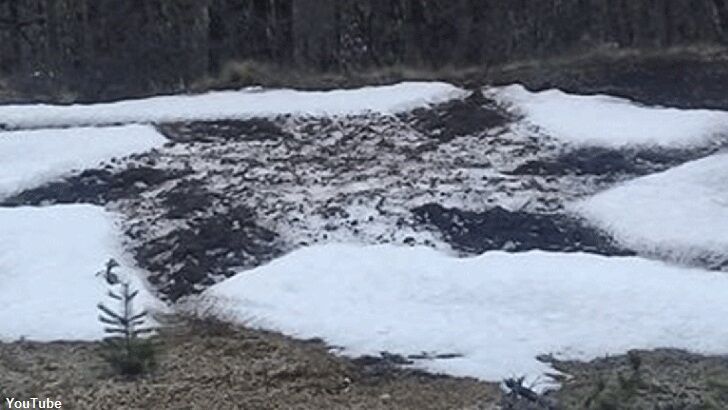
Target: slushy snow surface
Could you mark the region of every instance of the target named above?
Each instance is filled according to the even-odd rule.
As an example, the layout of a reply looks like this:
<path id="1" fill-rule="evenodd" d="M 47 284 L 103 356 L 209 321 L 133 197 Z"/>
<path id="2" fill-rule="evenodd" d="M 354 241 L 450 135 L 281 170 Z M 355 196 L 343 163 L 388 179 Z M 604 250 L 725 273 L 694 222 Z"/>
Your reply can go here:
<path id="1" fill-rule="evenodd" d="M 527 125 L 537 127 L 539 131 L 553 137 L 575 145 L 598 146 L 617 148 L 629 146 L 685 147 L 707 143 L 717 137 L 728 137 L 728 112 L 705 110 L 689 110 L 670 108 L 642 106 L 629 100 L 605 95 L 593 95 L 589 96 L 569 94 L 555 89 L 538 92 L 532 92 L 520 85 L 511 85 L 505 87 L 486 89 L 485 93 L 511 109 L 515 113 L 521 116 Z"/>
<path id="2" fill-rule="evenodd" d="M 628 349 L 665 347 L 686 348 L 707 353 L 727 352 L 728 275 L 675 267 L 639 258 L 611 258 L 594 255 L 537 252 L 520 253 L 490 252 L 477 257 L 462 259 L 450 257 L 430 249 L 387 246 L 360 247 L 347 245 L 328 245 L 302 249 L 254 270 L 242 273 L 207 290 L 207 300 L 217 300 L 219 309 L 241 320 L 303 338 L 320 337 L 349 355 L 377 355 L 383 351 L 396 354 L 461 354 L 460 358 L 416 361 L 416 366 L 433 371 L 497 381 L 509 376 L 527 375 L 532 381 L 553 370 L 535 359 L 537 355 L 552 353 L 561 358 L 589 359 L 608 354 L 625 353 Z"/>
<path id="3" fill-rule="evenodd" d="M 679 261 L 688 261 L 693 258 L 723 258 L 728 247 L 728 154 L 724 153 L 693 161 L 660 173 L 638 178 L 588 198 L 574 205 L 573 209 L 593 223 L 611 233 L 618 240 L 633 249 Z"/>
<path id="4" fill-rule="evenodd" d="M 53 180 L 63 176 L 72 171 L 96 167 L 101 161 L 115 157 L 120 157 L 142 152 L 164 144 L 165 138 L 151 126 L 131 125 L 117 127 L 93 128 L 49 129 L 25 131 L 0 132 L 0 198 Z"/>
<path id="5" fill-rule="evenodd" d="M 113 257 L 125 267 L 132 266 L 124 258 L 113 215 L 106 212 L 101 208 L 89 205 L 66 205 L 41 208 L 0 208 L 0 288 L 2 292 L 2 307 L 0 311 L 0 340 L 11 341 L 23 337 L 27 339 L 43 341 L 56 340 L 92 340 L 104 337 L 102 326 L 98 320 L 97 302 L 108 302 L 106 281 L 94 274 L 102 269 L 106 261 Z M 118 270 L 119 275 L 127 275 L 133 286 L 141 291 L 135 300 L 138 307 L 153 307 L 157 304 L 133 271 Z M 116 309 L 115 305 L 108 303 L 109 307 Z"/>
<path id="6" fill-rule="evenodd" d="M 0 122 L 11 128 L 30 128 L 99 125 L 122 123 L 139 123 L 205 120 L 240 119 L 290 114 L 320 116 L 362 114 L 368 112 L 391 114 L 465 97 L 467 92 L 450 84 L 435 82 L 407 82 L 389 86 L 369 87 L 352 90 L 339 90 L 320 92 L 310 92 L 290 90 L 269 90 L 249 89 L 238 91 L 213 92 L 197 95 L 160 96 L 144 99 L 86 105 L 57 106 L 51 105 L 12 105 L 0 106 Z"/>

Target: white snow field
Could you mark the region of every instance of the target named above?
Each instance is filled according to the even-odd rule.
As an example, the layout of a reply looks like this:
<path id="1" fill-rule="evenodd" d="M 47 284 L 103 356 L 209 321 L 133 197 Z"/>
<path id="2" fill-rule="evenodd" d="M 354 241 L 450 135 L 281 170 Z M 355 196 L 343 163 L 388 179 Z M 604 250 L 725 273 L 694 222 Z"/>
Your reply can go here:
<path id="1" fill-rule="evenodd" d="M 349 355 L 378 355 L 383 351 L 396 354 L 462 354 L 460 358 L 416 361 L 416 366 L 427 370 L 494 381 L 507 377 L 525 375 L 533 381 L 554 370 L 536 360 L 536 355 L 552 353 L 559 358 L 589 359 L 608 354 L 625 353 L 628 349 L 667 347 L 684 348 L 707 353 L 727 352 L 728 275 L 678 267 L 638 258 L 611 258 L 588 254 L 563 254 L 538 251 L 518 254 L 491 252 L 468 259 L 453 258 L 424 247 L 329 245 L 302 249 L 256 269 L 241 273 L 206 290 L 202 302 L 213 303 L 219 313 L 251 324 L 303 338 L 320 337 Z"/>
<path id="2" fill-rule="evenodd" d="M 503 87 L 484 89 L 485 94 L 508 107 L 513 112 L 522 116 L 527 126 L 536 126 L 540 132 L 574 145 L 585 146 L 601 146 L 609 148 L 617 148 L 629 146 L 684 147 L 707 143 L 717 137 L 728 138 L 728 113 L 714 110 L 691 110 L 671 108 L 643 106 L 629 100 L 605 95 L 573 95 L 555 89 L 538 92 L 531 92 L 521 85 L 511 85 Z"/>
<path id="3" fill-rule="evenodd" d="M 310 92 L 285 89 L 277 90 L 248 89 L 237 91 L 225 91 L 194 95 L 164 96 L 100 104 L 63 106 L 38 104 L 34 105 L 12 105 L 0 106 L 0 122 L 11 128 L 28 128 L 103 125 L 122 123 L 138 123 L 234 119 L 291 114 L 319 116 L 362 114 L 368 112 L 377 112 L 386 114 L 402 112 L 467 96 L 468 92 L 449 84 L 437 82 L 407 82 L 394 85 L 319 92 Z"/>
<path id="4" fill-rule="evenodd" d="M 94 273 L 101 270 L 108 259 L 113 257 L 121 263 L 122 268 L 132 266 L 124 257 L 113 216 L 101 208 L 89 205 L 66 205 L 41 208 L 0 208 L 0 289 L 2 293 L 2 305 L 0 309 L 0 340 L 11 341 L 22 337 L 31 340 L 45 341 L 56 340 L 93 340 L 105 337 L 98 318 L 97 302 L 107 302 L 109 307 L 115 308 L 114 301 L 106 296 L 108 288 L 105 281 Z M 135 300 L 137 307 L 157 308 L 161 306 L 145 288 L 133 270 L 119 268 L 118 273 L 127 276 L 140 293 Z"/>
<path id="5" fill-rule="evenodd" d="M 612 234 L 615 238 L 632 249 L 646 253 L 661 256 L 677 262 L 688 262 L 692 259 L 699 258 L 710 261 L 716 258 L 724 258 L 728 247 L 728 153 L 722 153 L 687 163 L 660 173 L 638 178 L 575 203 L 570 208 L 596 225 Z"/>
<path id="6" fill-rule="evenodd" d="M 74 170 L 79 170 L 96 166 L 102 161 L 109 158 L 125 156 L 146 151 L 164 144 L 166 139 L 152 127 L 137 125 L 97 128 L 48 129 L 25 131 L 0 132 L 0 198 L 59 178 Z"/>

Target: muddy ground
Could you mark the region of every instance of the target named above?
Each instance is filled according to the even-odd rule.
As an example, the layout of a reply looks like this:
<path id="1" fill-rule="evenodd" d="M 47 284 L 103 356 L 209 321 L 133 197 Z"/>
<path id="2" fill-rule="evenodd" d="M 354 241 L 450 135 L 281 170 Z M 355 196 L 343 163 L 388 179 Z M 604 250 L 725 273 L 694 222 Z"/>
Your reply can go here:
<path id="1" fill-rule="evenodd" d="M 504 250 L 514 252 L 530 251 L 534 249 L 563 252 L 587 252 L 611 256 L 631 256 L 635 253 L 620 246 L 607 235 L 597 230 L 584 226 L 582 222 L 569 216 L 558 214 L 543 214 L 520 211 L 510 211 L 497 206 L 482 212 L 476 212 L 445 208 L 437 204 L 427 204 L 412 210 L 418 220 L 439 230 L 447 242 L 456 249 L 471 254 L 479 254 L 492 250 Z"/>
<path id="2" fill-rule="evenodd" d="M 20 193 L 2 202 L 3 206 L 85 203 L 100 204 L 123 215 L 128 248 L 133 251 L 140 266 L 150 272 L 149 282 L 169 300 L 197 293 L 245 268 L 255 267 L 299 247 L 330 242 L 424 245 L 469 255 L 495 249 L 518 251 L 537 249 L 560 251 L 587 251 L 608 255 L 629 254 L 629 250 L 617 248 L 605 235 L 563 214 L 563 204 L 635 176 L 690 159 L 689 155 L 655 153 L 650 161 L 641 161 L 639 168 L 628 166 L 630 159 L 611 161 L 624 153 L 582 150 L 613 166 L 596 166 L 590 161 L 565 160 L 570 148 L 546 136 L 535 136 L 511 130 L 512 115 L 476 90 L 469 98 L 395 116 L 373 114 L 332 118 L 282 117 L 267 119 L 167 124 L 158 127 L 171 142 L 156 150 L 108 162 L 98 169 L 85 170 L 62 180 Z M 465 221 L 465 231 L 455 219 Z"/>
<path id="3" fill-rule="evenodd" d="M 469 98 L 394 116 L 372 114 L 330 118 L 284 116 L 245 120 L 164 124 L 157 127 L 170 141 L 164 146 L 140 155 L 112 160 L 95 169 L 91 169 L 5 199 L 0 206 L 43 205 L 58 203 L 93 203 L 121 213 L 128 246 L 140 266 L 150 273 L 148 280 L 162 296 L 172 301 L 200 291 L 245 269 L 256 267 L 299 247 L 332 242 L 379 244 L 423 245 L 468 256 L 491 250 L 524 251 L 536 249 L 569 252 L 582 251 L 611 256 L 633 254 L 606 235 L 565 212 L 564 205 L 633 178 L 660 171 L 713 153 L 728 145 L 723 139 L 690 149 L 631 148 L 622 150 L 572 147 L 545 135 L 535 135 L 510 126 L 518 118 L 476 89 Z"/>

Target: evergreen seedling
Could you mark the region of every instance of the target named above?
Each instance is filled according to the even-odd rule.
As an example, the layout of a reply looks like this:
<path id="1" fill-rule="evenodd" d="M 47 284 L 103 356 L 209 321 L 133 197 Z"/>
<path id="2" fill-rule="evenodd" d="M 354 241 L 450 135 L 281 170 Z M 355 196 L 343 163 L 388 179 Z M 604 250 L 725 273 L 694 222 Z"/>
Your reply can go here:
<path id="1" fill-rule="evenodd" d="M 104 332 L 108 335 L 104 340 L 104 358 L 120 373 L 127 376 L 136 376 L 142 374 L 154 365 L 154 351 L 151 341 L 141 336 L 149 333 L 154 329 L 144 326 L 148 315 L 146 310 L 136 311 L 133 301 L 139 294 L 139 290 L 134 290 L 129 282 L 122 279 L 112 271 L 119 266 L 113 259 L 106 264 L 106 270 L 101 272 L 110 288 L 107 295 L 115 301 L 119 307 L 116 311 L 102 303 L 97 305 L 100 312 L 99 320 L 104 326 Z"/>

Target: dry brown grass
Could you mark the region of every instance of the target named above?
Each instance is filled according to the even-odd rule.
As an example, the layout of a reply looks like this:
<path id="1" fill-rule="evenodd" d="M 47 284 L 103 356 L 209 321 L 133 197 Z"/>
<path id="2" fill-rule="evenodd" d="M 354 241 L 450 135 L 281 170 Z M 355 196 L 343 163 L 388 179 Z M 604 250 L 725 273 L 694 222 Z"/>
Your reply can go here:
<path id="1" fill-rule="evenodd" d="M 190 89 L 195 92 L 202 92 L 208 90 L 233 89 L 255 86 L 259 86 L 271 88 L 293 88 L 305 90 L 322 90 L 338 88 L 351 88 L 369 85 L 378 85 L 391 84 L 403 81 L 435 81 L 439 80 L 459 83 L 480 75 L 485 71 L 482 67 L 471 67 L 459 68 L 450 66 L 437 69 L 420 68 L 400 65 L 369 69 L 345 73 L 325 72 L 318 72 L 300 68 L 284 67 L 273 64 L 249 60 L 243 61 L 232 61 L 225 64 L 218 75 L 205 78 L 193 84 Z"/>
<path id="2" fill-rule="evenodd" d="M 23 397 L 49 397 L 63 402 L 65 408 L 96 409 L 122 408 L 137 409 L 230 409 L 234 408 L 257 409 L 385 409 L 493 408 L 500 394 L 497 386 L 468 379 L 440 377 L 384 366 L 368 366 L 335 356 L 319 341 L 296 341 L 278 334 L 229 326 L 220 322 L 179 318 L 156 338 L 161 347 L 155 372 L 134 380 L 127 380 L 114 375 L 98 354 L 98 343 L 42 343 L 20 342 L 0 345 L 0 396 Z"/>
<path id="3" fill-rule="evenodd" d="M 701 45 L 678 46 L 667 48 L 620 48 L 615 45 L 606 44 L 602 46 L 569 52 L 557 57 L 524 59 L 515 60 L 501 64 L 459 67 L 451 65 L 435 69 L 431 68 L 397 65 L 365 69 L 346 73 L 320 72 L 293 67 L 283 67 L 279 65 L 250 60 L 229 62 L 223 66 L 218 75 L 205 78 L 193 84 L 191 88 L 195 93 L 213 89 L 235 89 L 253 86 L 278 88 L 318 89 L 350 88 L 368 85 L 377 85 L 390 84 L 403 81 L 445 81 L 469 87 L 502 82 L 502 78 L 514 82 L 524 73 L 547 70 L 555 71 L 565 67 L 572 69 L 580 67 L 596 66 L 607 67 L 611 64 L 656 59 L 668 60 L 675 59 L 682 60 L 709 61 L 728 60 L 728 48 L 711 44 Z"/>
<path id="4" fill-rule="evenodd" d="M 636 61 L 654 59 L 689 59 L 703 61 L 728 60 L 728 47 L 711 44 L 704 44 L 677 46 L 665 48 L 620 48 L 615 44 L 604 44 L 604 45 L 576 52 L 568 53 L 556 57 L 546 58 L 521 59 L 490 67 L 489 73 L 503 73 L 524 71 L 547 67 L 578 67 L 592 64 L 607 65 L 613 62 L 621 62 L 627 60 Z"/>

